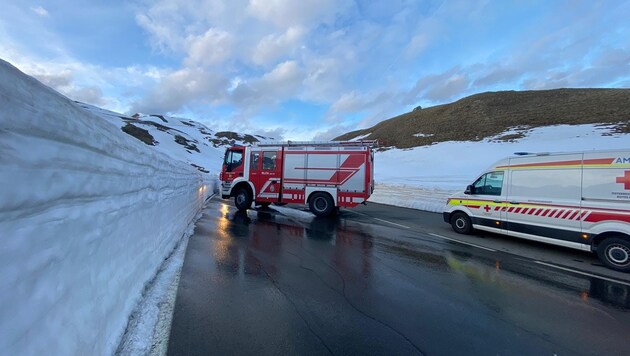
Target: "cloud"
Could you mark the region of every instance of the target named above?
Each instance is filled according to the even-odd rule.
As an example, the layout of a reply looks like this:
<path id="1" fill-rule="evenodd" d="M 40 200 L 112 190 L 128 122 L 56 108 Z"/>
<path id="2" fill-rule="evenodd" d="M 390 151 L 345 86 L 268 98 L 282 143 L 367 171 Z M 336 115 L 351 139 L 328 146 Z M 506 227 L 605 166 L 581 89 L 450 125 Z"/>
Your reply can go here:
<path id="1" fill-rule="evenodd" d="M 319 141 L 324 141 L 331 140 L 334 138 L 354 130 L 353 126 L 351 125 L 338 124 L 329 127 L 325 129 L 316 131 L 312 137 L 312 140 Z"/>
<path id="2" fill-rule="evenodd" d="M 271 138 L 282 141 L 285 140 L 285 136 L 287 132 L 287 129 L 283 128 L 266 128 L 260 129 L 252 128 L 250 132 L 255 135 L 265 136 L 263 137 Z"/>
<path id="3" fill-rule="evenodd" d="M 430 42 L 430 37 L 425 32 L 420 34 L 416 35 L 412 38 L 407 46 L 404 50 L 405 56 L 413 58 L 420 54 L 429 46 Z"/>
<path id="4" fill-rule="evenodd" d="M 297 26 L 290 27 L 283 33 L 279 35 L 271 34 L 264 37 L 258 42 L 252 56 L 253 63 L 260 65 L 266 65 L 271 63 L 277 59 L 290 54 L 300 46 L 302 38 L 306 35 L 306 31 L 303 27 Z"/>
<path id="5" fill-rule="evenodd" d="M 475 79 L 471 86 L 474 88 L 480 88 L 492 86 L 494 85 L 512 82 L 520 77 L 522 73 L 517 68 L 502 66 L 499 64 L 494 65 L 489 65 L 487 68 L 487 72 L 481 73 L 479 78 Z"/>
<path id="6" fill-rule="evenodd" d="M 339 99 L 332 103 L 329 111 L 336 113 L 346 113 L 360 111 L 365 109 L 366 99 L 362 97 L 357 91 L 352 91 L 343 94 Z"/>
<path id="7" fill-rule="evenodd" d="M 295 26 L 305 26 L 309 27 L 316 23 L 328 23 L 334 19 L 335 14 L 342 5 L 342 1 L 326 0 L 303 0 L 299 1 L 287 0 L 250 0 L 249 4 L 246 10 L 249 15 L 260 20 L 271 23 L 281 28 L 285 28 Z"/>
<path id="8" fill-rule="evenodd" d="M 242 81 L 238 83 L 231 96 L 232 102 L 238 105 L 251 106 L 271 105 L 295 96 L 299 93 L 301 85 L 305 77 L 303 70 L 298 65 L 296 61 L 286 61 L 277 65 L 274 69 L 260 77 Z"/>
<path id="9" fill-rule="evenodd" d="M 34 77 L 44 84 L 53 88 L 57 89 L 71 86 L 72 80 L 72 73 L 69 69 L 65 69 L 60 72 L 56 73 L 42 73 L 38 74 L 38 73 L 33 74 Z"/>
<path id="10" fill-rule="evenodd" d="M 41 6 L 38 6 L 34 7 L 30 7 L 30 10 L 36 14 L 41 17 L 48 17 L 49 15 L 48 11 L 46 9 Z"/>
<path id="11" fill-rule="evenodd" d="M 104 98 L 103 94 L 100 88 L 93 86 L 91 87 L 87 87 L 73 88 L 67 91 L 66 92 L 67 96 L 74 100 L 90 104 L 97 106 L 105 106 L 110 102 Z"/>
<path id="12" fill-rule="evenodd" d="M 110 103 L 104 96 L 101 88 L 95 85 L 84 84 L 84 85 L 77 84 L 74 79 L 74 72 L 81 67 L 75 64 L 75 69 L 69 66 L 58 71 L 48 71 L 42 67 L 34 68 L 28 64 L 24 66 L 30 69 L 30 74 L 44 84 L 63 94 L 69 98 L 78 101 L 98 106 L 104 106 Z"/>
<path id="13" fill-rule="evenodd" d="M 148 95 L 139 100 L 134 101 L 131 105 L 130 112 L 157 113 L 171 113 L 176 112 L 186 106 L 198 102 L 209 104 L 222 102 L 225 98 L 227 89 L 230 84 L 228 79 L 224 76 L 216 72 L 206 71 L 200 68 L 184 68 L 166 75 L 153 89 Z"/>
<path id="14" fill-rule="evenodd" d="M 456 66 L 442 73 L 429 75 L 425 76 L 416 82 L 415 86 L 408 92 L 404 101 L 405 104 L 411 105 L 422 99 L 431 102 L 444 102 L 450 100 L 459 96 L 466 92 L 470 84 L 466 70 Z"/>
<path id="15" fill-rule="evenodd" d="M 150 112 L 190 112 L 195 116 L 217 119 L 216 124 L 247 129 L 275 130 L 279 117 L 286 137 L 311 135 L 315 127 L 320 138 L 368 126 L 419 105 L 427 106 L 449 102 L 474 93 L 491 90 L 537 89 L 564 86 L 625 86 L 630 80 L 630 39 L 626 16 L 630 9 L 630 3 L 565 2 L 542 5 L 529 2 L 412 1 L 294 0 L 139 0 L 124 9 L 135 11 L 124 30 L 139 27 L 141 32 L 133 37 L 140 42 L 121 42 L 121 48 L 109 56 L 95 55 L 91 39 L 103 37 L 88 36 L 88 24 L 113 22 L 99 29 L 121 28 L 111 14 L 102 14 L 101 10 L 118 15 L 122 5 L 90 5 L 88 10 L 101 15 L 85 21 L 85 37 L 78 30 L 69 35 L 59 21 L 80 24 L 85 10 L 75 8 L 70 0 L 63 0 L 43 10 L 50 15 L 43 22 L 35 7 L 7 4 L 0 15 L 0 53 L 23 70 L 70 97 L 93 103 L 105 103 L 108 108 Z M 310 117 L 300 122 L 302 131 L 287 118 Z M 146 43 L 154 50 L 149 56 L 141 50 Z"/>
<path id="16" fill-rule="evenodd" d="M 184 63 L 187 66 L 210 66 L 219 64 L 227 60 L 231 57 L 234 44 L 233 36 L 225 31 L 214 28 L 210 28 L 202 36 L 189 36 L 187 40 L 188 52 L 188 56 Z"/>

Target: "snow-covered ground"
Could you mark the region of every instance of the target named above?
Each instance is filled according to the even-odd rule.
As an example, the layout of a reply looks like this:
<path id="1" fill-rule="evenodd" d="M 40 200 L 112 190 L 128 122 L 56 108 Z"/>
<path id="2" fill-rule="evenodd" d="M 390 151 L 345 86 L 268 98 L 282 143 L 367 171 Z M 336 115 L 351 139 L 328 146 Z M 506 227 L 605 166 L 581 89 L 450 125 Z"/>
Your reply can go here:
<path id="1" fill-rule="evenodd" d="M 517 132 L 524 132 L 526 136 L 513 142 L 499 142 L 496 137 L 474 142 L 446 142 L 410 149 L 394 149 L 375 153 L 375 173 L 376 189 L 369 201 L 438 212 L 442 211 L 447 197 L 458 190 L 462 190 L 486 169 L 500 159 L 512 155 L 516 152 L 555 152 L 582 151 L 598 149 L 607 149 L 630 148 L 630 134 L 622 134 L 614 133 L 611 125 L 558 125 L 527 130 L 517 129 L 502 133 L 498 137 Z"/>
<path id="2" fill-rule="evenodd" d="M 138 304 L 144 291 L 164 261 L 190 229 L 207 196 L 216 189 L 215 179 L 186 163 L 172 158 L 122 132 L 120 128 L 93 114 L 35 80 L 23 74 L 6 62 L 0 60 L 0 229 L 2 240 L 0 251 L 0 353 L 10 355 L 73 354 L 92 355 L 111 354 L 117 349 L 131 314 Z"/>

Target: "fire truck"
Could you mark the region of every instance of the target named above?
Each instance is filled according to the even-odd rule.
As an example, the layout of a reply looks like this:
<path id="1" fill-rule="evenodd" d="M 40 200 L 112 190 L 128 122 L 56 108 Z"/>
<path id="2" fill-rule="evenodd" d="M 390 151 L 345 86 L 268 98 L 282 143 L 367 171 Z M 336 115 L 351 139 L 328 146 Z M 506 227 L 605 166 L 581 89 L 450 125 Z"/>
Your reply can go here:
<path id="1" fill-rule="evenodd" d="M 288 203 L 307 204 L 315 216 L 327 216 L 336 211 L 338 207 L 353 207 L 366 202 L 374 189 L 373 171 L 374 167 L 374 156 L 373 149 L 378 143 L 374 140 L 355 141 L 291 142 L 258 144 L 254 146 L 234 146 L 227 148 L 220 176 L 222 197 L 226 200 L 234 196 L 235 206 L 240 210 L 245 210 L 251 207 L 252 203 L 265 207 L 271 204 L 283 205 Z"/>

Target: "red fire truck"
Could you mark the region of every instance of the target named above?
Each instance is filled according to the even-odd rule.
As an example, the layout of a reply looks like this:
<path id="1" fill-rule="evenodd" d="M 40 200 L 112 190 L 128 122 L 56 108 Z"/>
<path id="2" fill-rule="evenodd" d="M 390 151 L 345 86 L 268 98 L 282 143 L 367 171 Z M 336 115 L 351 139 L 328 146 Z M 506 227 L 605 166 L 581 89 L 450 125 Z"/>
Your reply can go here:
<path id="1" fill-rule="evenodd" d="M 373 149 L 376 145 L 376 141 L 370 140 L 354 141 L 295 142 L 260 144 L 253 146 L 232 146 L 226 150 L 222 171 L 220 176 L 223 199 L 234 197 L 236 207 L 240 210 L 247 210 L 253 204 L 267 206 L 272 203 L 280 205 L 288 203 L 308 204 L 311 211 L 318 216 L 327 216 L 334 212 L 337 207 L 353 207 L 366 201 L 374 190 L 373 169 L 374 158 Z"/>

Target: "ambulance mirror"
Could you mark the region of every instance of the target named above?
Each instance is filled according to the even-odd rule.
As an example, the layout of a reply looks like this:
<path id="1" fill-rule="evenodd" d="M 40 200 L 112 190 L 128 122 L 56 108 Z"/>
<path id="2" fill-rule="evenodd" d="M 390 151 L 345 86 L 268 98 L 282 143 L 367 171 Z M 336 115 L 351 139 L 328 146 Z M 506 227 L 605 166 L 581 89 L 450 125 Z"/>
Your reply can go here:
<path id="1" fill-rule="evenodd" d="M 474 189 L 472 185 L 468 185 L 466 188 L 466 191 L 465 189 L 464 194 L 473 194 L 473 189 Z"/>

